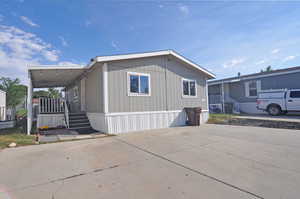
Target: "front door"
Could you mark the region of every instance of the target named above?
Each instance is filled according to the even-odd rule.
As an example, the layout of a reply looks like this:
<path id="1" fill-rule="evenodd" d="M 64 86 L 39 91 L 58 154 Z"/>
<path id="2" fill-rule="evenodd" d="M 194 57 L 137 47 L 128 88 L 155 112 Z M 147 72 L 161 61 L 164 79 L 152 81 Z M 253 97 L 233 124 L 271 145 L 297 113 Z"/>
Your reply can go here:
<path id="1" fill-rule="evenodd" d="M 300 111 L 300 90 L 296 90 L 292 91 L 289 91 L 287 94 L 287 100 L 286 98 L 287 102 L 286 102 L 287 104 L 287 110 L 290 111 Z"/>

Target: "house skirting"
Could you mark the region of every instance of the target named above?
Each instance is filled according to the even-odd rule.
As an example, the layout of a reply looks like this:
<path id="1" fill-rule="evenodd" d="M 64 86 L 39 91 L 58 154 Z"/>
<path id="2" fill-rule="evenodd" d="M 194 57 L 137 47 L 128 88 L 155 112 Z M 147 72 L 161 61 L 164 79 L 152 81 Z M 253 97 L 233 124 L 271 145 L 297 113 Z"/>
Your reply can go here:
<path id="1" fill-rule="evenodd" d="M 37 117 L 37 128 L 43 127 L 44 126 L 48 126 L 50 128 L 54 128 L 59 126 L 63 126 L 65 125 L 64 118 L 64 114 L 38 114 Z"/>
<path id="2" fill-rule="evenodd" d="M 173 111 L 162 111 L 140 112 L 127 112 L 109 113 L 103 114 L 105 113 L 86 113 L 89 119 L 92 127 L 97 130 L 110 134 L 118 134 L 128 132 L 146 130 L 153 129 L 166 128 L 170 127 L 183 126 L 186 124 L 186 115 L 185 111 L 181 110 L 175 110 Z M 209 115 L 208 111 L 204 110 L 201 114 L 200 124 L 206 123 L 208 119 Z"/>

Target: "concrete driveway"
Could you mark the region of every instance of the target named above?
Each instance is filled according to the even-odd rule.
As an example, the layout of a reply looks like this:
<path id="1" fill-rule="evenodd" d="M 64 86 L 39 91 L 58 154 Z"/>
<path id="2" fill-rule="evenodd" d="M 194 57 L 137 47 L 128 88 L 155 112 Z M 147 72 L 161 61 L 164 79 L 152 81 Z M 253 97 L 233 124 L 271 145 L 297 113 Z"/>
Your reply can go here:
<path id="1" fill-rule="evenodd" d="M 151 199 L 158 198 L 164 199 L 169 198 L 205 198 L 209 199 L 218 198 L 290 198 L 299 198 L 300 192 L 300 131 L 251 127 L 226 126 L 218 125 L 204 125 L 200 127 L 185 127 L 141 132 L 112 137 L 88 140 L 23 147 L 12 149 L 6 149 L 0 152 L 0 198 L 59 199 L 71 198 L 75 199 L 112 198 L 147 198 Z"/>

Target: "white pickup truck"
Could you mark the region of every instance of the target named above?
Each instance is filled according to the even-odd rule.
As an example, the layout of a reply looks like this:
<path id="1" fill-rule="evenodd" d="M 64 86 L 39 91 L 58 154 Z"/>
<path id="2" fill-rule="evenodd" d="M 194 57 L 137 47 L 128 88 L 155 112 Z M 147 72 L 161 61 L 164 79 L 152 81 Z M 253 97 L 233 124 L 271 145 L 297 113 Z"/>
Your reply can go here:
<path id="1" fill-rule="evenodd" d="M 266 111 L 271 115 L 276 115 L 285 114 L 288 112 L 296 112 L 300 111 L 300 89 L 292 89 L 288 90 L 287 89 L 283 90 L 268 90 L 262 91 L 258 93 L 257 104 L 257 109 Z"/>

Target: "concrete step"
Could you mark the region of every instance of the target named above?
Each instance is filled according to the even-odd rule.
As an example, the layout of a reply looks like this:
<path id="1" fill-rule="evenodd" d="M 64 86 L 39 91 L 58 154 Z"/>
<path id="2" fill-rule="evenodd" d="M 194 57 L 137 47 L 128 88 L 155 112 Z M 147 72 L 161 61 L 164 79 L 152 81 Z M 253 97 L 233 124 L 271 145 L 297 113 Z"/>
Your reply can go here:
<path id="1" fill-rule="evenodd" d="M 71 130 L 75 130 L 75 131 L 79 129 L 91 129 L 91 127 L 89 126 L 83 126 L 79 127 L 72 127 L 68 128 Z"/>

